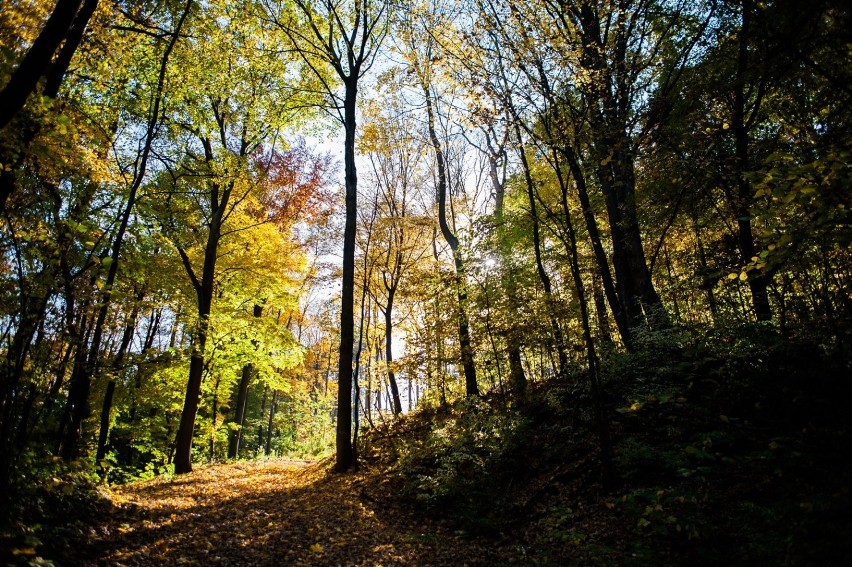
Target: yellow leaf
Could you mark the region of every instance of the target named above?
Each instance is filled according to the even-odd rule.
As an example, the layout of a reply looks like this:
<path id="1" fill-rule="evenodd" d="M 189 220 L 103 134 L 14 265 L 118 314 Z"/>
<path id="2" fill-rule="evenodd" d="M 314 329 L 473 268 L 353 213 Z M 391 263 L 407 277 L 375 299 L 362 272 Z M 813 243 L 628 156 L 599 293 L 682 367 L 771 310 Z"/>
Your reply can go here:
<path id="1" fill-rule="evenodd" d="M 729 280 L 734 280 L 738 278 L 739 276 L 739 274 L 735 273 L 731 273 L 727 276 Z"/>
<path id="2" fill-rule="evenodd" d="M 746 281 L 748 278 L 748 274 L 744 271 L 740 273 L 739 276 L 740 281 Z"/>
<path id="3" fill-rule="evenodd" d="M 316 544 L 311 545 L 309 549 L 313 552 L 316 553 L 322 553 L 324 549 L 323 550 L 323 546 L 319 543 L 314 543 Z"/>
<path id="4" fill-rule="evenodd" d="M 33 555 L 37 554 L 35 549 L 30 547 L 31 548 L 25 548 L 13 549 L 11 553 L 15 556 L 22 555 Z"/>

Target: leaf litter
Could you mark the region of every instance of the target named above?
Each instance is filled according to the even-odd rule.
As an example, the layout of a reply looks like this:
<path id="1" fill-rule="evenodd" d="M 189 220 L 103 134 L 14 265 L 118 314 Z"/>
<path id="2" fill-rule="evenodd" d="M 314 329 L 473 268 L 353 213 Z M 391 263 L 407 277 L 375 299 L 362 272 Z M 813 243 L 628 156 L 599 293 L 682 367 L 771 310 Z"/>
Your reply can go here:
<path id="1" fill-rule="evenodd" d="M 331 473 L 331 463 L 288 460 L 275 460 L 202 466 L 191 474 L 112 487 L 106 494 L 115 506 L 91 542 L 76 551 L 75 563 L 94 566 L 203 565 L 383 566 L 400 565 L 492 565 L 510 562 L 508 557 L 498 557 L 499 551 L 483 542 L 464 539 L 438 521 L 416 516 L 408 511 L 375 472 Z"/>

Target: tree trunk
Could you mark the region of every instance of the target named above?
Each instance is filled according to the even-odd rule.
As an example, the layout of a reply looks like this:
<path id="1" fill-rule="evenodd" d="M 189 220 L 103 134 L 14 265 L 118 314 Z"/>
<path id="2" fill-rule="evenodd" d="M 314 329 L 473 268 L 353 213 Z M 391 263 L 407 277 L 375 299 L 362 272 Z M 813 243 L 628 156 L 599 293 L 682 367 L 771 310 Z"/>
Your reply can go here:
<path id="1" fill-rule="evenodd" d="M 535 192 L 535 186 L 525 149 L 522 144 L 520 129 L 516 123 L 516 133 L 518 140 L 518 151 L 523 167 L 532 228 L 533 245 L 537 272 L 543 288 L 550 324 L 557 350 L 558 360 L 558 373 L 559 377 L 565 377 L 567 372 L 567 357 L 562 330 L 554 313 L 555 302 L 553 297 L 551 280 L 545 269 L 542 256 L 539 220 L 537 210 Z"/>
<path id="2" fill-rule="evenodd" d="M 247 363 L 243 367 L 239 384 L 234 418 L 233 422 L 237 428 L 231 431 L 229 436 L 228 459 L 237 459 L 239 455 L 239 450 L 242 437 L 248 393 L 249 383 L 254 371 L 254 367 L 251 363 Z M 262 314 L 262 306 L 255 304 L 253 312 L 253 316 L 258 319 Z"/>
<path id="3" fill-rule="evenodd" d="M 58 0 L 54 9 L 42 30 L 0 93 L 0 129 L 5 128 L 16 114 L 22 109 L 31 93 L 35 91 L 38 81 L 46 72 L 56 51 L 65 39 L 81 4 L 81 0 Z M 0 203 L 0 211 L 5 204 L 5 196 L 0 196 L 4 199 Z"/>
<path id="4" fill-rule="evenodd" d="M 469 331 L 469 322 L 466 309 L 467 300 L 466 273 L 458 239 L 449 228 L 446 211 L 447 199 L 447 178 L 446 163 L 440 141 L 437 135 L 433 105 L 430 87 L 425 78 L 421 76 L 421 85 L 425 97 L 428 129 L 431 144 L 435 155 L 438 177 L 438 186 L 439 224 L 442 235 L 451 249 L 455 267 L 458 304 L 458 330 L 460 350 L 460 357 L 464 373 L 466 396 L 471 397 L 478 397 L 479 393 Z"/>
<path id="5" fill-rule="evenodd" d="M 753 191 L 747 175 L 750 167 L 748 127 L 746 117 L 747 93 L 748 89 L 746 75 L 749 69 L 749 48 L 751 20 L 751 1 L 743 0 L 741 31 L 738 35 L 739 41 L 732 125 L 735 141 L 737 195 L 734 208 L 737 216 L 738 240 L 743 266 L 750 264 L 756 252 L 751 219 L 751 207 L 753 199 Z M 773 318 L 768 296 L 768 278 L 758 272 L 748 272 L 748 283 L 751 294 L 753 307 L 757 321 L 767 321 Z M 758 112 L 756 107 L 752 112 Z"/>
<path id="6" fill-rule="evenodd" d="M 221 201 L 214 204 L 205 251 L 204 263 L 201 281 L 197 280 L 188 257 L 182 249 L 178 249 L 186 269 L 190 276 L 197 295 L 198 320 L 192 340 L 192 348 L 187 386 L 176 442 L 175 467 L 175 474 L 188 473 L 192 471 L 192 459 L 191 455 L 195 421 L 199 402 L 204 366 L 204 355 L 208 334 L 209 317 L 211 313 L 218 245 L 220 240 L 222 220 L 229 196 L 230 188 L 224 194 Z"/>
<path id="7" fill-rule="evenodd" d="M 385 343 L 387 372 L 392 398 L 392 410 L 394 415 L 398 415 L 402 413 L 402 408 L 398 385 L 396 379 L 395 374 L 391 368 L 393 360 L 392 345 L 392 331 L 393 327 L 392 318 L 392 312 L 394 297 L 396 290 L 395 286 L 389 290 L 387 305 L 384 311 L 385 323 Z"/>
<path id="8" fill-rule="evenodd" d="M 277 391 L 273 389 L 270 405 L 266 435 L 265 446 L 265 450 L 264 452 L 265 456 L 269 456 L 272 452 L 271 448 L 275 413 L 277 409 Z"/>
<path id="9" fill-rule="evenodd" d="M 355 457 L 352 444 L 352 385 L 354 334 L 354 291 L 355 249 L 357 214 L 357 176 L 355 156 L 357 82 L 358 78 L 356 74 L 345 81 L 344 120 L 345 137 L 344 148 L 345 182 L 345 219 L 342 270 L 342 286 L 337 408 L 335 471 L 344 472 L 355 464 Z"/>

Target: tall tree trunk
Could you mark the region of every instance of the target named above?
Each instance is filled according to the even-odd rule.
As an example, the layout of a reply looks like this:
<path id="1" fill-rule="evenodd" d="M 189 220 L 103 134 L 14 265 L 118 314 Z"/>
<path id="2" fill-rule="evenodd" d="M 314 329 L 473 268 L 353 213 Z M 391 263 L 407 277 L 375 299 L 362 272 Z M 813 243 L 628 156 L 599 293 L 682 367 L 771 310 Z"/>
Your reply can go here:
<path id="1" fill-rule="evenodd" d="M 535 259 L 537 272 L 545 295 L 545 301 L 552 331 L 556 345 L 558 358 L 558 373 L 559 377 L 565 377 L 567 372 L 567 357 L 562 330 L 554 313 L 555 303 L 552 291 L 552 286 L 550 278 L 546 271 L 543 261 L 541 246 L 540 227 L 535 194 L 535 186 L 525 149 L 523 145 L 519 126 L 516 124 L 516 135 L 518 139 L 518 152 L 523 166 L 527 197 L 530 210 L 530 216 L 532 224 L 532 233 Z"/>
<path id="2" fill-rule="evenodd" d="M 109 309 L 119 264 L 119 260 L 124 238 L 135 203 L 138 190 L 145 178 L 148 160 L 159 120 L 160 106 L 162 102 L 169 57 L 180 35 L 181 29 L 194 0 L 188 1 L 160 61 L 158 80 L 149 117 L 142 150 L 133 178 L 117 232 L 111 248 L 110 257 L 111 261 L 101 296 L 99 309 L 91 341 L 88 347 L 86 365 L 80 372 L 73 375 L 69 390 L 69 403 L 73 400 L 71 408 L 70 421 L 63 446 L 62 455 L 67 461 L 79 456 L 83 421 L 90 413 L 89 403 L 88 399 L 91 381 L 96 371 L 97 363 L 101 355 L 101 343 L 104 326 Z"/>
<path id="3" fill-rule="evenodd" d="M 601 238 L 599 229 L 589 197 L 585 174 L 573 149 L 563 145 L 560 149 L 565 156 L 573 178 L 585 223 L 596 261 L 598 274 L 601 279 L 605 297 L 613 314 L 616 325 L 623 344 L 629 349 L 632 345 L 631 327 L 628 322 L 628 317 L 621 299 L 618 294 Z"/>
<path id="4" fill-rule="evenodd" d="M 273 389 L 269 410 L 264 453 L 266 457 L 272 454 L 272 439 L 274 424 L 274 418 L 277 408 L 277 391 Z"/>
<path id="5" fill-rule="evenodd" d="M 43 90 L 44 96 L 55 99 L 73 56 L 81 42 L 89 20 L 97 7 L 98 0 L 86 0 L 77 14 L 57 57 L 46 71 L 47 78 Z M 13 147 L 0 148 L 0 159 L 5 166 L 0 173 L 0 212 L 4 212 L 9 197 L 14 191 L 18 172 L 28 155 L 30 145 L 41 130 L 43 123 L 28 121 L 18 127 Z M 13 105 L 7 107 L 0 102 L 0 113 L 13 111 Z M 21 109 L 26 100 L 26 96 L 21 103 Z M 55 10 L 59 10 L 58 4 Z"/>
<path id="6" fill-rule="evenodd" d="M 601 389 L 601 384 L 599 362 L 592 333 L 587 299 L 580 268 L 577 240 L 570 212 L 566 207 L 565 225 L 568 236 L 567 247 L 570 269 L 580 309 L 581 319 L 588 369 L 588 375 L 594 410 L 594 418 L 599 442 L 602 480 L 604 487 L 608 489 L 613 479 L 612 451 L 609 433 L 609 426 L 605 417 L 603 397 Z M 562 194 L 564 199 L 567 192 L 567 180 L 557 162 L 555 170 Z"/>
<path id="7" fill-rule="evenodd" d="M 384 311 L 385 325 L 385 356 L 387 368 L 387 374 L 392 397 L 392 410 L 394 415 L 398 415 L 402 413 L 402 408 L 398 385 L 396 379 L 395 374 L 391 367 L 393 361 L 392 344 L 392 332 L 393 328 L 392 313 L 394 298 L 396 290 L 395 285 L 390 288 L 386 307 Z"/>
<path id="8" fill-rule="evenodd" d="M 234 417 L 233 422 L 236 426 L 236 429 L 231 430 L 229 438 L 228 455 L 228 459 L 238 459 L 241 440 L 242 440 L 248 394 L 249 383 L 254 372 L 254 366 L 250 363 L 246 363 L 243 367 L 239 384 Z M 257 318 L 261 317 L 263 309 L 261 305 L 255 304 L 253 311 L 253 316 Z"/>
<path id="9" fill-rule="evenodd" d="M 751 31 L 752 5 L 751 0 L 742 0 L 742 20 L 740 32 L 738 36 L 738 53 L 732 124 L 735 141 L 737 195 L 734 208 L 737 218 L 738 237 L 742 264 L 749 265 L 756 254 L 751 218 L 751 207 L 753 199 L 753 190 L 747 175 L 750 168 L 749 143 L 749 128 L 746 117 L 747 96 L 749 88 L 747 84 L 747 74 L 749 70 L 749 44 Z M 768 296 L 768 278 L 758 272 L 749 272 L 748 283 L 751 294 L 753 307 L 757 321 L 766 321 L 773 318 Z M 751 113 L 757 113 L 757 102 Z"/>
<path id="10" fill-rule="evenodd" d="M 449 228 L 446 211 L 447 199 L 447 168 L 442 147 L 436 131 L 436 124 L 432 97 L 429 83 L 419 70 L 422 89 L 424 93 L 428 128 L 431 145 L 435 155 L 438 177 L 438 186 L 439 224 L 442 235 L 451 249 L 454 261 L 458 304 L 458 330 L 460 350 L 460 357 L 464 373 L 466 396 L 471 397 L 478 397 L 479 393 L 471 343 L 467 310 L 467 297 L 466 272 L 459 242 L 457 238 Z"/>
<path id="11" fill-rule="evenodd" d="M 229 436 L 228 455 L 228 459 L 237 459 L 239 455 L 239 450 L 242 437 L 248 393 L 248 388 L 251 377 L 254 371 L 252 363 L 248 363 L 243 366 L 240 379 L 235 407 L 235 414 L 233 420 L 235 428 L 231 430 Z"/>
<path id="12" fill-rule="evenodd" d="M 355 464 L 355 457 L 352 444 L 352 372 L 354 337 L 354 293 L 355 249 L 357 214 L 357 175 L 355 158 L 357 74 L 345 81 L 344 119 L 345 138 L 344 145 L 345 186 L 345 219 L 342 268 L 342 286 L 337 408 L 335 471 L 342 472 L 347 470 Z"/>
<path id="13" fill-rule="evenodd" d="M 113 376 L 108 382 L 102 406 L 100 421 L 100 427 L 95 462 L 99 462 L 105 458 L 109 431 L 111 409 L 117 382 Z M 120 373 L 124 358 L 132 340 L 136 327 L 139 311 L 139 304 L 145 296 L 144 290 L 137 294 L 136 298 L 137 302 L 134 306 L 125 328 L 118 351 L 113 360 L 112 367 L 113 373 Z"/>
<path id="14" fill-rule="evenodd" d="M 192 461 L 191 452 L 195 421 L 199 402 L 204 366 L 204 355 L 208 336 L 209 318 L 211 312 L 214 287 L 216 263 L 224 212 L 230 195 L 230 189 L 226 189 L 221 201 L 213 203 L 213 209 L 206 246 L 201 281 L 196 278 L 189 258 L 183 249 L 177 248 L 197 295 L 198 319 L 192 341 L 189 374 L 183 408 L 176 440 L 175 469 L 176 474 L 192 472 Z"/>
<path id="15" fill-rule="evenodd" d="M 0 129 L 5 128 L 16 114 L 22 109 L 31 93 L 35 91 L 38 81 L 46 72 L 56 51 L 66 38 L 81 4 L 81 0 L 59 0 L 42 30 L 0 93 Z M 0 201 L 0 208 L 5 204 Z"/>

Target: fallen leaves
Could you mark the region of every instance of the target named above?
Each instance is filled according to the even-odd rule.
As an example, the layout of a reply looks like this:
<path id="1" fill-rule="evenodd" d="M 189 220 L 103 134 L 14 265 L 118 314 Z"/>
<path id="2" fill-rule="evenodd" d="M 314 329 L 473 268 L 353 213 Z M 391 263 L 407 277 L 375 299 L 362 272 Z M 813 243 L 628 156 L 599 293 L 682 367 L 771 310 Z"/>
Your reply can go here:
<path id="1" fill-rule="evenodd" d="M 493 553 L 486 547 L 462 540 L 439 525 L 428 524 L 409 515 L 377 482 L 381 478 L 363 473 L 332 474 L 323 463 L 285 461 L 245 462 L 200 468 L 191 475 L 131 484 L 113 489 L 109 494 L 119 511 L 102 530 L 105 536 L 81 553 L 88 557 L 79 562 L 84 565 L 293 565 L 300 566 L 343 565 L 385 566 L 402 565 L 494 565 Z"/>

